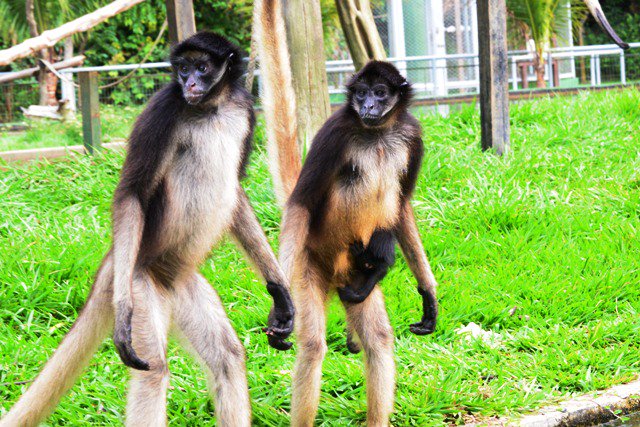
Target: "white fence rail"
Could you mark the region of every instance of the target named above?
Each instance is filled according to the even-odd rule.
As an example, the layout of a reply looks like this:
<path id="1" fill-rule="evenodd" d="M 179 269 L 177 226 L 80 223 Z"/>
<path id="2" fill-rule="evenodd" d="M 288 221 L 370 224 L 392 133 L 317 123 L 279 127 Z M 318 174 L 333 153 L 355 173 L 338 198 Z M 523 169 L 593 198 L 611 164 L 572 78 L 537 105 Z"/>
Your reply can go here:
<path id="1" fill-rule="evenodd" d="M 452 54 L 448 55 L 429 55 L 387 59 L 397 65 L 402 72 L 410 78 L 416 91 L 423 97 L 448 95 L 453 91 L 479 91 L 478 68 L 479 59 L 477 54 Z M 602 58 L 615 58 L 618 65 L 619 83 L 627 84 L 625 52 L 614 44 L 589 46 L 554 48 L 547 53 L 545 78 L 548 87 L 556 87 L 558 82 L 554 80 L 553 65 L 562 60 L 565 69 L 557 73 L 560 80 L 576 78 L 576 61 L 582 58 L 586 59 L 589 66 L 589 85 L 596 86 L 603 84 L 602 75 Z M 509 56 L 509 63 L 511 71 L 510 85 L 513 90 L 521 90 L 525 79 L 527 83 L 536 80 L 533 68 L 529 65 L 524 76 L 518 72 L 519 67 L 534 60 L 533 54 L 526 51 L 510 51 Z M 342 93 L 344 85 L 355 69 L 351 60 L 340 60 L 336 61 L 327 61 L 326 66 L 329 82 L 329 93 L 334 94 Z M 134 69 L 163 69 L 171 66 L 168 62 L 136 64 L 70 68 L 62 71 L 63 75 L 89 71 L 105 72 L 116 71 L 128 71 Z M 626 55 L 640 56 L 640 43 L 630 43 L 631 48 Z M 258 83 L 260 80 L 260 71 L 258 68 L 255 73 Z M 438 72 L 445 68 L 447 72 Z"/>
<path id="2" fill-rule="evenodd" d="M 586 87 L 610 84 L 640 83 L 640 43 L 631 43 L 631 49 L 625 52 L 613 44 L 575 47 L 553 48 L 547 54 L 545 79 L 548 87 Z M 418 98 L 428 98 L 467 94 L 477 94 L 479 90 L 479 60 L 476 54 L 450 54 L 389 58 L 412 82 Z M 166 72 L 169 62 L 133 64 L 71 68 L 60 71 L 63 76 L 74 78 L 74 74 L 91 71 L 100 72 L 101 82 L 113 82 L 131 70 L 147 70 L 145 74 L 137 73 L 129 80 L 101 92 L 101 102 L 121 104 L 132 98 L 126 93 L 138 83 L 135 103 L 143 103 L 161 85 L 167 81 Z M 532 65 L 534 56 L 528 51 L 510 51 L 508 57 L 510 72 L 510 88 L 517 91 L 528 88 L 537 79 Z M 334 102 L 340 101 L 344 86 L 355 69 L 350 60 L 326 62 L 330 94 Z M 28 81 L 18 81 L 9 85 L 0 85 L 0 95 L 7 96 L 17 94 L 12 104 L 25 106 L 36 102 L 32 91 L 25 89 L 35 84 L 32 78 Z M 62 98 L 71 99 L 77 96 L 72 84 L 62 85 Z M 11 110 L 3 111 L 0 104 L 0 122 L 11 121 Z M 256 82 L 260 85 L 260 71 L 256 69 Z M 23 98 L 16 97 L 18 93 L 23 94 Z M 154 74 L 153 69 L 162 70 Z M 18 87 L 25 88 L 20 93 Z"/>

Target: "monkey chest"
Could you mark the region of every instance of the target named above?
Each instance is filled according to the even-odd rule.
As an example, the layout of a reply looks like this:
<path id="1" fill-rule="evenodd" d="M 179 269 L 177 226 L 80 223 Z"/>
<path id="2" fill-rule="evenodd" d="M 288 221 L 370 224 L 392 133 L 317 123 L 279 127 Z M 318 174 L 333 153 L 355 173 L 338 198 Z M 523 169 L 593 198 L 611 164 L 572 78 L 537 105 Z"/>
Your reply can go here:
<path id="1" fill-rule="evenodd" d="M 184 129 L 180 145 L 167 175 L 167 220 L 164 224 L 169 236 L 175 236 L 173 243 L 193 252 L 195 256 L 204 256 L 215 242 L 226 231 L 236 205 L 239 184 L 238 173 L 243 137 L 246 132 L 235 132 L 217 118 L 195 127 Z"/>
<path id="2" fill-rule="evenodd" d="M 408 161 L 408 150 L 400 144 L 392 145 L 381 144 L 348 153 L 347 160 L 339 172 L 332 202 L 335 214 L 334 221 L 344 222 L 354 235 L 366 241 L 375 228 L 386 228 L 393 227 L 397 220 L 401 190 L 401 180 L 406 172 Z"/>

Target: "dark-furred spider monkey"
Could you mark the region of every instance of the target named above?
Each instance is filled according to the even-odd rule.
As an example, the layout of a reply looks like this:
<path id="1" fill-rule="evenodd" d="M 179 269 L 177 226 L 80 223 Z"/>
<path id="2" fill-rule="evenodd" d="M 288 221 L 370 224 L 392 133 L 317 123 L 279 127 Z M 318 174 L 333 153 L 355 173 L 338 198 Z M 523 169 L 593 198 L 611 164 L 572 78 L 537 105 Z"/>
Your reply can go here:
<path id="1" fill-rule="evenodd" d="M 380 288 L 375 285 L 393 262 L 394 237 L 396 238 L 418 283 L 418 290 L 422 298 L 422 319 L 409 327 L 412 333 L 423 335 L 434 331 L 437 316 L 436 283 L 421 242 L 410 201 L 416 183 L 423 154 L 420 123 L 407 111 L 412 94 L 410 85 L 391 63 L 372 61 L 354 75 L 347 86 L 347 99 L 344 105 L 327 120 L 314 139 L 296 185 L 285 207 L 280 242 L 280 259 L 283 270 L 290 281 L 296 312 L 297 358 L 293 375 L 291 420 L 293 426 L 312 426 L 319 400 L 322 361 L 326 352 L 326 301 L 333 290 L 340 292 L 346 309 L 351 351 L 358 351 L 362 345 L 367 361 L 367 424 L 371 426 L 387 425 L 393 407 L 395 380 L 392 332 Z M 359 300 L 364 296 L 360 303 L 349 302 L 349 297 Z"/>

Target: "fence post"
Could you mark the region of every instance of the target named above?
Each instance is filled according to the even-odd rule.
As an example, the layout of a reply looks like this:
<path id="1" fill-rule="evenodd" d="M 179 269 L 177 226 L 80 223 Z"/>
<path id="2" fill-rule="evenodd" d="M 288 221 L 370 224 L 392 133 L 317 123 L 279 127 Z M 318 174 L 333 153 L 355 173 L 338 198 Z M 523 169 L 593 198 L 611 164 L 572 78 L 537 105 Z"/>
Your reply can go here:
<path id="1" fill-rule="evenodd" d="M 511 65 L 512 83 L 512 87 L 514 91 L 518 90 L 518 79 L 517 66 L 516 59 L 515 57 L 511 57 Z"/>
<path id="2" fill-rule="evenodd" d="M 553 60 L 552 53 L 548 50 L 547 57 L 547 68 L 548 78 L 549 88 L 553 88 L 554 86 L 554 80 L 553 75 L 554 77 L 553 68 Z"/>
<path id="3" fill-rule="evenodd" d="M 620 68 L 621 80 L 621 84 L 626 85 L 626 69 L 625 54 L 624 50 L 621 50 L 620 55 Z"/>
<path id="4" fill-rule="evenodd" d="M 509 115 L 507 34 L 506 25 L 506 0 L 482 0 L 477 2 L 477 12 L 480 70 L 480 102 L 482 141 L 482 150 L 493 148 L 499 156 L 509 152 Z"/>
<path id="5" fill-rule="evenodd" d="M 196 32 L 196 26 L 194 14 L 193 1 L 191 0 L 165 0 L 166 11 L 169 30 L 169 39 L 171 44 L 175 44 L 187 38 Z"/>
<path id="6" fill-rule="evenodd" d="M 82 123 L 84 146 L 89 154 L 93 154 L 101 149 L 101 129 L 99 108 L 98 85 L 98 72 L 78 72 L 81 96 Z"/>

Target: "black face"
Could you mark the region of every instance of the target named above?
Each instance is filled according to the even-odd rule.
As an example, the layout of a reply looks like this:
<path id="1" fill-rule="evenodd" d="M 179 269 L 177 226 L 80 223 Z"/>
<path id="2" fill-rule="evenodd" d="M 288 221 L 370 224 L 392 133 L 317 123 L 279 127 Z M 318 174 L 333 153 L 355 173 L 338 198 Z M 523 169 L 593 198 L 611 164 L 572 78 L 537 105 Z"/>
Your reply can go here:
<path id="1" fill-rule="evenodd" d="M 359 115 L 363 123 L 367 126 L 374 126 L 378 125 L 397 102 L 397 96 L 392 91 L 387 83 L 379 81 L 371 83 L 359 82 L 352 87 L 352 105 L 354 109 Z"/>
<path id="2" fill-rule="evenodd" d="M 191 105 L 195 105 L 201 102 L 205 97 L 222 79 L 227 68 L 227 60 L 221 61 L 215 61 L 210 55 L 204 52 L 192 51 L 185 53 L 172 62 L 178 81 L 181 84 L 185 100 Z M 215 63 L 221 62 L 221 65 Z"/>

